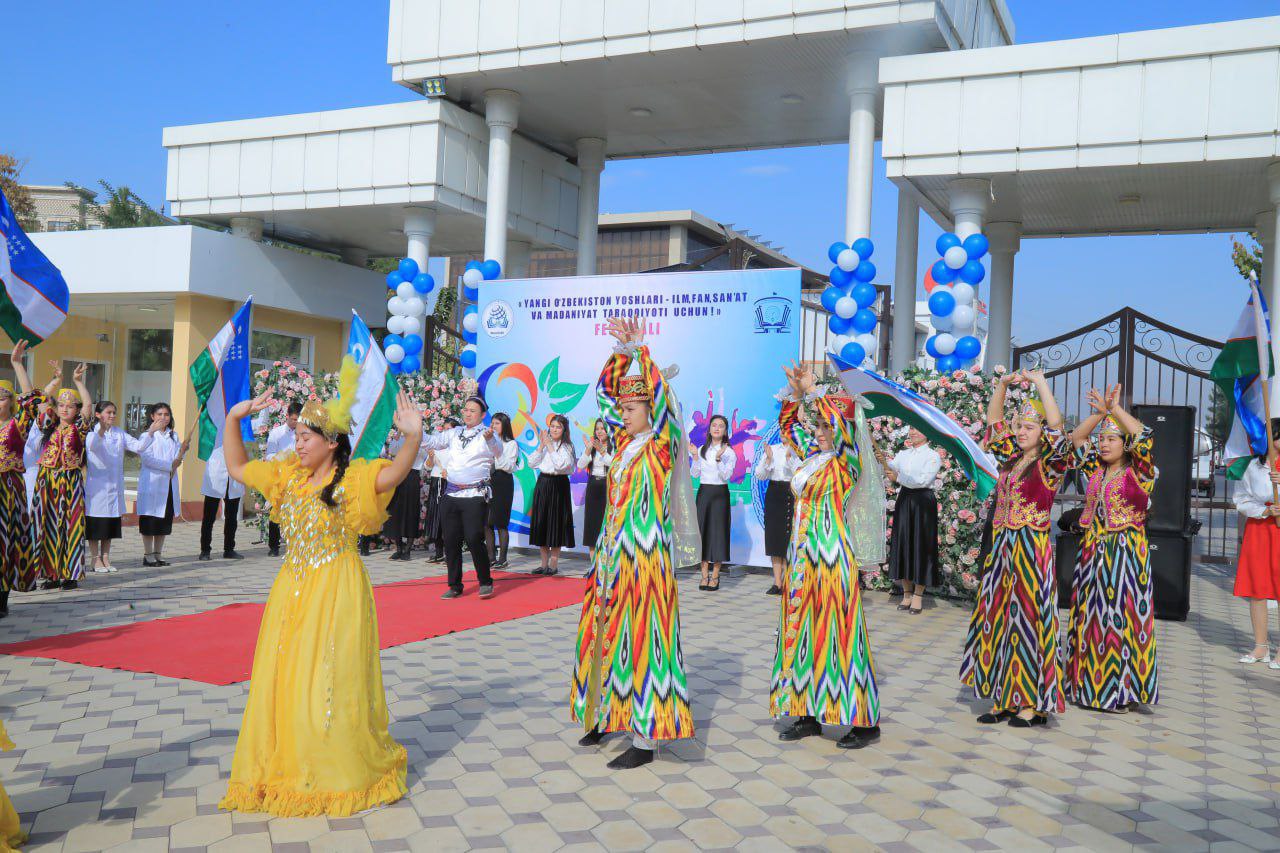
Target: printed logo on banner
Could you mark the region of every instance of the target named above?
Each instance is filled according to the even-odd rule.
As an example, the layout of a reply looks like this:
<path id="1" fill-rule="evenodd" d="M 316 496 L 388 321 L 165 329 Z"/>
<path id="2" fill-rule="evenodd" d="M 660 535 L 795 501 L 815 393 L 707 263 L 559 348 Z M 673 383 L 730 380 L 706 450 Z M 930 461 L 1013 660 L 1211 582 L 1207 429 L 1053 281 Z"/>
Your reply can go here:
<path id="1" fill-rule="evenodd" d="M 755 301 L 754 320 L 757 334 L 766 334 L 770 333 L 787 334 L 791 329 L 791 322 L 792 307 L 789 299 L 775 295 L 761 298 Z"/>
<path id="2" fill-rule="evenodd" d="M 507 302 L 496 300 L 486 306 L 482 320 L 483 326 L 489 336 L 495 338 L 505 337 L 511 330 L 514 315 L 511 307 Z"/>

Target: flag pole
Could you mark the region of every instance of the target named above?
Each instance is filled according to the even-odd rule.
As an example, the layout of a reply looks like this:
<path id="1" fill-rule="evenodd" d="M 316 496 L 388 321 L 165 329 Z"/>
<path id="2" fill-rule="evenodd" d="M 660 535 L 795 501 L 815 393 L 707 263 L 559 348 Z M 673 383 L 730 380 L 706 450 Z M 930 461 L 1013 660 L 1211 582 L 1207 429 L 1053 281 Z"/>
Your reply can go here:
<path id="1" fill-rule="evenodd" d="M 1261 296 L 1258 289 L 1256 271 L 1250 270 L 1249 281 L 1254 308 L 1255 324 L 1255 335 L 1258 349 L 1259 369 L 1265 421 L 1264 426 L 1269 474 L 1276 470 L 1276 449 L 1272 426 L 1272 418 L 1270 402 L 1270 385 L 1268 374 L 1271 365 L 1270 350 L 1270 341 L 1262 310 Z M 1272 482 L 1273 501 L 1271 506 L 1280 506 L 1280 485 Z M 1280 516 L 1273 516 L 1275 523 L 1280 528 Z"/>

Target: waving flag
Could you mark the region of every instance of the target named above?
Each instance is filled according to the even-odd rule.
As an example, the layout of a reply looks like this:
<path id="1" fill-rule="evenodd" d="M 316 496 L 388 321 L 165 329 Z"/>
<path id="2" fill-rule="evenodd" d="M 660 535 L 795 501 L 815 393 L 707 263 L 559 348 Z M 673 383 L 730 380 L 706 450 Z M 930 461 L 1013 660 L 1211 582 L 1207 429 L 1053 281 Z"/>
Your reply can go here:
<path id="1" fill-rule="evenodd" d="M 378 344 L 374 341 L 369 329 L 357 312 L 353 311 L 347 351 L 360 369 L 355 402 L 351 410 L 352 424 L 352 459 L 374 459 L 379 457 L 392 427 L 399 387 Z"/>
<path id="2" fill-rule="evenodd" d="M 69 310 L 69 292 L 62 274 L 30 240 L 17 223 L 16 216 L 4 194 L 0 190 L 0 326 L 12 341 L 25 340 L 32 346 L 37 345 L 54 333 L 65 319 Z"/>
<path id="3" fill-rule="evenodd" d="M 965 474 L 975 483 L 979 500 L 985 499 L 995 487 L 998 477 L 997 462 L 960 425 L 918 394 L 876 373 L 851 365 L 834 355 L 829 355 L 839 374 L 842 382 L 849 394 L 862 397 L 868 405 L 867 417 L 896 417 L 925 434 L 934 445 L 946 450 L 960 465 Z"/>
<path id="4" fill-rule="evenodd" d="M 1270 339 L 1268 309 L 1256 286 L 1251 282 L 1251 297 L 1244 307 L 1218 357 L 1211 367 L 1210 376 L 1230 405 L 1231 424 L 1223 454 L 1228 479 L 1240 479 L 1253 455 L 1267 452 L 1268 445 L 1260 366 L 1265 360 L 1268 376 L 1273 373 L 1268 347 Z"/>
<path id="5" fill-rule="evenodd" d="M 216 448 L 221 446 L 226 413 L 236 404 L 250 398 L 249 336 L 252 311 L 251 296 L 218 333 L 191 366 L 189 371 L 195 390 L 200 412 L 198 453 L 200 460 L 208 460 Z M 245 441 L 252 441 L 252 421 L 244 418 L 241 422 L 242 435 Z"/>

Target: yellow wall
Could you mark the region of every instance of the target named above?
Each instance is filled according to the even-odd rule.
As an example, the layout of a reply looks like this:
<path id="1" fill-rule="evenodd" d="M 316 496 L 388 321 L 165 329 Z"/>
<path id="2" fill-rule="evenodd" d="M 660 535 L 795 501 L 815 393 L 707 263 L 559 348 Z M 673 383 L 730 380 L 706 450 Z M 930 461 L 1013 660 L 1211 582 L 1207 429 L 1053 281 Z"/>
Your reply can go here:
<path id="1" fill-rule="evenodd" d="M 122 325 L 88 317 L 70 315 L 53 335 L 32 351 L 32 378 L 35 388 L 42 388 L 52 375 L 49 363 L 50 359 L 75 362 L 82 361 L 102 362 L 108 364 L 107 391 L 108 398 L 118 402 L 122 399 L 127 351 L 127 328 Z M 7 352 L 13 345 L 6 336 L 0 334 Z M 71 387 L 72 378 L 64 375 L 64 385 Z M 98 341 L 98 334 L 107 334 L 107 342 Z"/>

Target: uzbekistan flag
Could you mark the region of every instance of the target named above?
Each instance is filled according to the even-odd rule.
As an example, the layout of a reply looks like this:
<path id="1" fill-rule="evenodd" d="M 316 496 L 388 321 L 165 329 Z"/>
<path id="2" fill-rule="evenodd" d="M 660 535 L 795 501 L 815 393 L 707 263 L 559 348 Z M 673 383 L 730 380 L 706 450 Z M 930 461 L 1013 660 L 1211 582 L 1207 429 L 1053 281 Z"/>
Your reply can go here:
<path id="1" fill-rule="evenodd" d="M 189 371 L 195 390 L 200 413 L 198 455 L 201 460 L 208 460 L 216 448 L 221 446 L 226 413 L 239 402 L 250 399 L 249 333 L 252 314 L 251 296 L 218 333 L 191 366 Z M 242 437 L 247 442 L 252 440 L 252 421 L 244 418 L 241 422 Z"/>
<path id="2" fill-rule="evenodd" d="M 353 311 L 347 352 L 360 370 L 354 405 L 351 410 L 352 426 L 351 442 L 353 459 L 377 459 L 381 454 L 385 443 L 392 428 L 399 386 L 379 346 L 373 339 L 369 329 L 357 312 Z"/>
<path id="3" fill-rule="evenodd" d="M 1266 362 L 1269 376 L 1274 372 L 1269 350 L 1269 322 L 1267 305 L 1251 281 L 1251 297 L 1243 309 L 1219 355 L 1211 367 L 1210 376 L 1230 405 L 1231 424 L 1223 454 L 1228 479 L 1241 479 L 1253 454 L 1267 453 L 1267 429 L 1259 365 Z"/>
<path id="4" fill-rule="evenodd" d="M 69 291 L 62 274 L 30 240 L 19 226 L 15 215 L 6 197 L 0 190 L 0 326 L 12 341 L 24 340 L 34 347 L 54 333 L 64 321 L 69 310 Z"/>
<path id="5" fill-rule="evenodd" d="M 960 425 L 918 394 L 876 373 L 851 365 L 834 355 L 828 354 L 850 396 L 862 396 L 868 406 L 867 417 L 895 417 L 921 431 L 937 447 L 944 449 L 957 460 L 965 474 L 975 483 L 979 500 L 983 500 L 994 490 L 998 477 L 997 462 Z"/>

